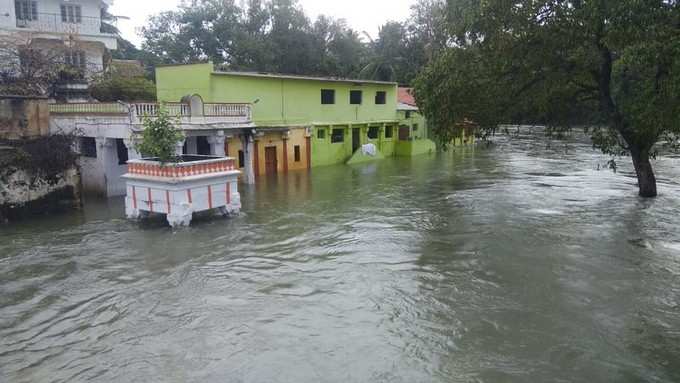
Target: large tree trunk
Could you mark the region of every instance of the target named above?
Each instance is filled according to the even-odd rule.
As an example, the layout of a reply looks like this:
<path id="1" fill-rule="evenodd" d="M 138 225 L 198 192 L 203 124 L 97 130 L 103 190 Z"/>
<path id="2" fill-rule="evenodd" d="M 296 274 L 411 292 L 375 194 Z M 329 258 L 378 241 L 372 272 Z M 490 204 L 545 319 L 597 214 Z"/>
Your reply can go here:
<path id="1" fill-rule="evenodd" d="M 633 150 L 631 153 L 633 162 L 637 176 L 640 196 L 648 198 L 657 196 L 656 180 L 650 160 L 649 153 L 646 151 L 637 151 Z"/>

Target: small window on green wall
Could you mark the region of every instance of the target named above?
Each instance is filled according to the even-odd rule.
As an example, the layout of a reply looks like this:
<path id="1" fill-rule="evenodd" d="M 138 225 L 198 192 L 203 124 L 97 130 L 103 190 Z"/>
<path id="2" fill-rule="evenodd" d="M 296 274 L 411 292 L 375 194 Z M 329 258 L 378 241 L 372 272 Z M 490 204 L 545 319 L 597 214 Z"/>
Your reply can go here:
<path id="1" fill-rule="evenodd" d="M 376 93 L 375 100 L 375 104 L 382 105 L 386 104 L 386 92 L 384 91 L 377 91 Z"/>
<path id="2" fill-rule="evenodd" d="M 321 104 L 335 104 L 335 90 L 331 89 L 321 89 Z"/>
<path id="3" fill-rule="evenodd" d="M 392 138 L 393 136 L 393 127 L 391 126 L 386 126 L 385 129 L 385 138 Z"/>
<path id="4" fill-rule="evenodd" d="M 362 104 L 362 91 L 360 90 L 351 90 L 350 93 L 350 104 L 354 105 L 358 105 Z"/>
<path id="5" fill-rule="evenodd" d="M 317 139 L 324 140 L 326 136 L 326 130 L 322 128 L 321 128 L 317 130 Z"/>
<path id="6" fill-rule="evenodd" d="M 367 133 L 369 139 L 377 139 L 379 135 L 379 127 L 369 127 L 368 131 L 368 135 Z"/>
<path id="7" fill-rule="evenodd" d="M 344 129 L 340 128 L 341 129 L 332 129 L 331 142 L 332 143 L 340 143 L 344 142 Z"/>
<path id="8" fill-rule="evenodd" d="M 418 129 L 418 124 L 416 123 L 412 125 L 412 129 L 413 131 L 417 131 Z"/>

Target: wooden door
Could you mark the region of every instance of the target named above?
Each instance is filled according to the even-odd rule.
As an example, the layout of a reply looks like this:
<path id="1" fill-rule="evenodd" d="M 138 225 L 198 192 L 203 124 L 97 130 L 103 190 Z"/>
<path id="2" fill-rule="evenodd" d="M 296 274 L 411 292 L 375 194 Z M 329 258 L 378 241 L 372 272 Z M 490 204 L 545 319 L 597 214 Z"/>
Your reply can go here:
<path id="1" fill-rule="evenodd" d="M 275 174 L 277 171 L 277 155 L 276 146 L 270 147 L 265 147 L 265 174 Z"/>

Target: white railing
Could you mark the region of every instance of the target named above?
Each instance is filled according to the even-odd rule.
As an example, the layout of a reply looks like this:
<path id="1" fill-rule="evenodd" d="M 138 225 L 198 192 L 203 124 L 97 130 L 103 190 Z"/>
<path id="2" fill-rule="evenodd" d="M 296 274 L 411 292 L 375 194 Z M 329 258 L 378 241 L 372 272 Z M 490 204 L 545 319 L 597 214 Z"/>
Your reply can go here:
<path id="1" fill-rule="evenodd" d="M 39 13 L 34 16 L 36 18 L 31 20 L 25 19 L 17 19 L 16 24 L 17 28 L 24 28 L 42 32 L 50 32 L 70 34 L 102 34 L 102 23 L 100 18 L 95 17 L 79 16 L 65 17 L 60 14 L 43 13 Z"/>
<path id="2" fill-rule="evenodd" d="M 49 109 L 50 113 L 59 114 L 127 114 L 128 111 L 125 105 L 118 103 L 67 103 L 65 104 L 49 104 Z"/>
<path id="3" fill-rule="evenodd" d="M 203 107 L 203 115 L 209 117 L 218 117 L 222 116 L 231 117 L 248 117 L 250 112 L 250 105 L 246 104 L 234 104 L 212 103 L 205 103 Z"/>
<path id="4" fill-rule="evenodd" d="M 160 108 L 164 107 L 170 116 L 182 118 L 202 118 L 206 117 L 212 120 L 218 120 L 223 119 L 231 121 L 248 122 L 251 120 L 251 104 L 231 104 L 209 103 L 204 104 L 202 110 L 192 114 L 191 106 L 187 103 L 167 103 L 163 104 L 155 103 L 134 103 L 130 104 L 120 103 L 70 103 L 66 104 L 50 104 L 49 109 L 51 113 L 60 114 L 81 114 L 85 115 L 94 114 L 127 114 L 131 113 L 133 117 L 139 120 L 145 117 L 156 117 Z"/>

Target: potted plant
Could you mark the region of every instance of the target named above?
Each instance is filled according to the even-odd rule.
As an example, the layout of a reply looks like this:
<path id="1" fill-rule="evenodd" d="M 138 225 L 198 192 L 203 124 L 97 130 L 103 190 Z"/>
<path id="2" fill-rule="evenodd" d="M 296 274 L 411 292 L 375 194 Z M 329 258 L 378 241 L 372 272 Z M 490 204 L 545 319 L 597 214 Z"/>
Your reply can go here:
<path id="1" fill-rule="evenodd" d="M 175 119 L 161 106 L 156 116 L 144 116 L 143 121 L 143 129 L 137 138 L 136 149 L 146 157 L 141 159 L 129 160 L 127 173 L 122 176 L 126 181 L 126 214 L 128 218 L 134 219 L 154 213 L 165 214 L 170 225 L 174 227 L 190 224 L 193 213 L 208 210 L 217 210 L 224 215 L 239 212 L 241 205 L 237 185 L 238 172 L 233 158 L 227 157 L 191 155 L 177 155 L 176 148 L 185 137 L 177 127 Z"/>

